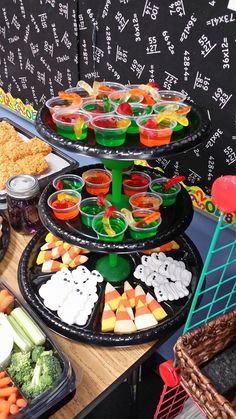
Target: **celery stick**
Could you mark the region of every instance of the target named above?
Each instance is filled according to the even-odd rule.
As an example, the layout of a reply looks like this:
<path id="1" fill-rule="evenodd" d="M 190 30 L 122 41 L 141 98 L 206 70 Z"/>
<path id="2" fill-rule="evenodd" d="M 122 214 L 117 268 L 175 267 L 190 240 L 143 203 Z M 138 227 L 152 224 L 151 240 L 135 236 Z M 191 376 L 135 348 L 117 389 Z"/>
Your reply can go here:
<path id="1" fill-rule="evenodd" d="M 29 338 L 24 331 L 19 325 L 14 318 L 10 315 L 12 314 L 8 315 L 8 320 L 11 324 L 11 325 L 17 333 L 19 333 L 28 344 L 29 345 L 32 350 L 34 346 L 34 344 Z"/>
<path id="2" fill-rule="evenodd" d="M 15 329 L 12 325 L 8 318 L 8 316 L 2 313 L 0 313 L 0 323 L 8 328 L 9 331 L 13 337 L 14 342 L 19 348 L 22 352 L 27 352 L 31 351 L 32 348 L 32 344 L 27 337 L 27 341 L 20 332 L 20 331 Z"/>
<path id="3" fill-rule="evenodd" d="M 24 331 L 25 333 L 35 345 L 42 345 L 45 343 L 46 339 L 45 335 L 29 316 L 21 307 L 16 307 L 18 308 L 13 309 L 11 313 L 11 315 L 19 325 Z"/>

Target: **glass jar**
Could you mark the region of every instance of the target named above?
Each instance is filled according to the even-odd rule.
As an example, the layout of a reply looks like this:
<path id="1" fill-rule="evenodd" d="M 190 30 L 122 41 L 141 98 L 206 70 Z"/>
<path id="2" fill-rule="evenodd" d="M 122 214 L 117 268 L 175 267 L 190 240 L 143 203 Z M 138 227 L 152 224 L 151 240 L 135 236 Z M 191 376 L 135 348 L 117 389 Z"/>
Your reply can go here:
<path id="1" fill-rule="evenodd" d="M 42 226 L 39 218 L 38 211 L 38 203 L 40 192 L 39 184 L 38 179 L 33 176 L 21 174 L 9 178 L 6 185 L 7 195 L 7 201 L 9 220 L 11 225 L 14 230 L 22 234 L 32 234 L 39 230 Z"/>

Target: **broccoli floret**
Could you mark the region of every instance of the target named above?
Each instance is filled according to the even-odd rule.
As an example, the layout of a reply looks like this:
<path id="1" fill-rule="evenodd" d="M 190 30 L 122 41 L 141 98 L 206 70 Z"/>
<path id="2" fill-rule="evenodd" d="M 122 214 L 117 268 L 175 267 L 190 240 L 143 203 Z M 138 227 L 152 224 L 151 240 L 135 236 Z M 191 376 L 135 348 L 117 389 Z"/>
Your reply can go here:
<path id="1" fill-rule="evenodd" d="M 7 369 L 8 372 L 12 377 L 18 386 L 20 386 L 31 381 L 32 380 L 33 372 L 33 368 L 30 357 L 30 352 L 26 353 L 18 352 L 16 352 L 12 354 L 10 364 Z"/>
<path id="2" fill-rule="evenodd" d="M 25 383 L 21 389 L 22 391 L 29 400 L 36 397 L 55 385 L 57 380 L 61 377 L 62 371 L 60 363 L 58 359 L 54 356 L 52 351 L 45 351 L 41 353 L 35 366 L 32 379 L 30 383 Z"/>
<path id="3" fill-rule="evenodd" d="M 32 361 L 35 363 L 36 363 L 38 359 L 45 350 L 46 349 L 42 346 L 37 346 L 32 350 L 31 357 Z"/>

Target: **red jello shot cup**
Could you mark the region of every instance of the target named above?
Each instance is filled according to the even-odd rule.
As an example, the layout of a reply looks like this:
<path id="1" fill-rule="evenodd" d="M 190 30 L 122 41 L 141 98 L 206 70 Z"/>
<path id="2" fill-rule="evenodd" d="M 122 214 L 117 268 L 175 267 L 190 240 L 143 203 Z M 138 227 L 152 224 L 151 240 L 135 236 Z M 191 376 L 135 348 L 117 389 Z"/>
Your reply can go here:
<path id="1" fill-rule="evenodd" d="M 112 181 L 112 177 L 111 173 L 103 169 L 92 169 L 87 171 L 82 174 L 82 178 L 85 182 L 85 186 L 87 191 L 90 195 L 96 195 L 102 194 L 106 195 L 109 191 L 111 182 Z"/>
<path id="2" fill-rule="evenodd" d="M 137 171 L 132 171 L 129 176 L 129 177 L 123 180 L 123 190 L 125 195 L 130 196 L 141 192 L 145 192 L 148 191 L 149 186 L 151 182 L 151 179 L 149 175 L 145 173 Z"/>
<path id="3" fill-rule="evenodd" d="M 66 221 L 74 218 L 78 216 L 79 212 L 79 206 L 81 199 L 81 194 L 78 192 L 74 190 L 68 189 L 62 189 L 64 190 L 57 191 L 50 195 L 47 201 L 48 205 L 52 210 L 54 215 L 57 219 L 64 220 Z M 62 195 L 64 195 L 64 199 L 61 199 Z M 74 202 L 70 201 L 72 198 Z M 66 205 L 66 200 L 68 203 L 68 205 Z"/>
<path id="4" fill-rule="evenodd" d="M 170 143 L 173 130 L 176 125 L 175 121 L 164 120 L 158 124 L 155 120 L 156 115 L 152 115 L 148 117 L 141 117 L 137 119 L 137 124 L 139 128 L 140 138 L 140 143 L 148 147 L 152 147 L 164 145 Z"/>

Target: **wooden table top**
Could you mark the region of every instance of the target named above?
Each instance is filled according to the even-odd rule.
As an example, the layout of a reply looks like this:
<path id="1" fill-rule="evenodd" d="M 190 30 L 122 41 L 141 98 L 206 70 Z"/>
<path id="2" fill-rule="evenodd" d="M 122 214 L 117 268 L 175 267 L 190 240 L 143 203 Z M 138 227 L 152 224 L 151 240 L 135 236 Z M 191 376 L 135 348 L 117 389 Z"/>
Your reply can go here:
<path id="1" fill-rule="evenodd" d="M 55 413 L 52 417 L 56 419 L 71 419 L 77 415 L 82 418 L 90 411 L 117 385 L 137 366 L 153 352 L 157 346 L 159 342 L 153 342 L 135 346 L 120 348 L 108 348 L 89 345 L 68 340 L 52 332 L 53 339 L 54 338 L 71 361 L 78 380 L 75 396 L 71 401 Z M 23 236 L 11 230 L 10 245 L 4 258 L 0 263 L 0 275 L 14 290 L 19 295 L 19 290 L 17 282 L 17 270 L 20 257 L 31 236 Z"/>

